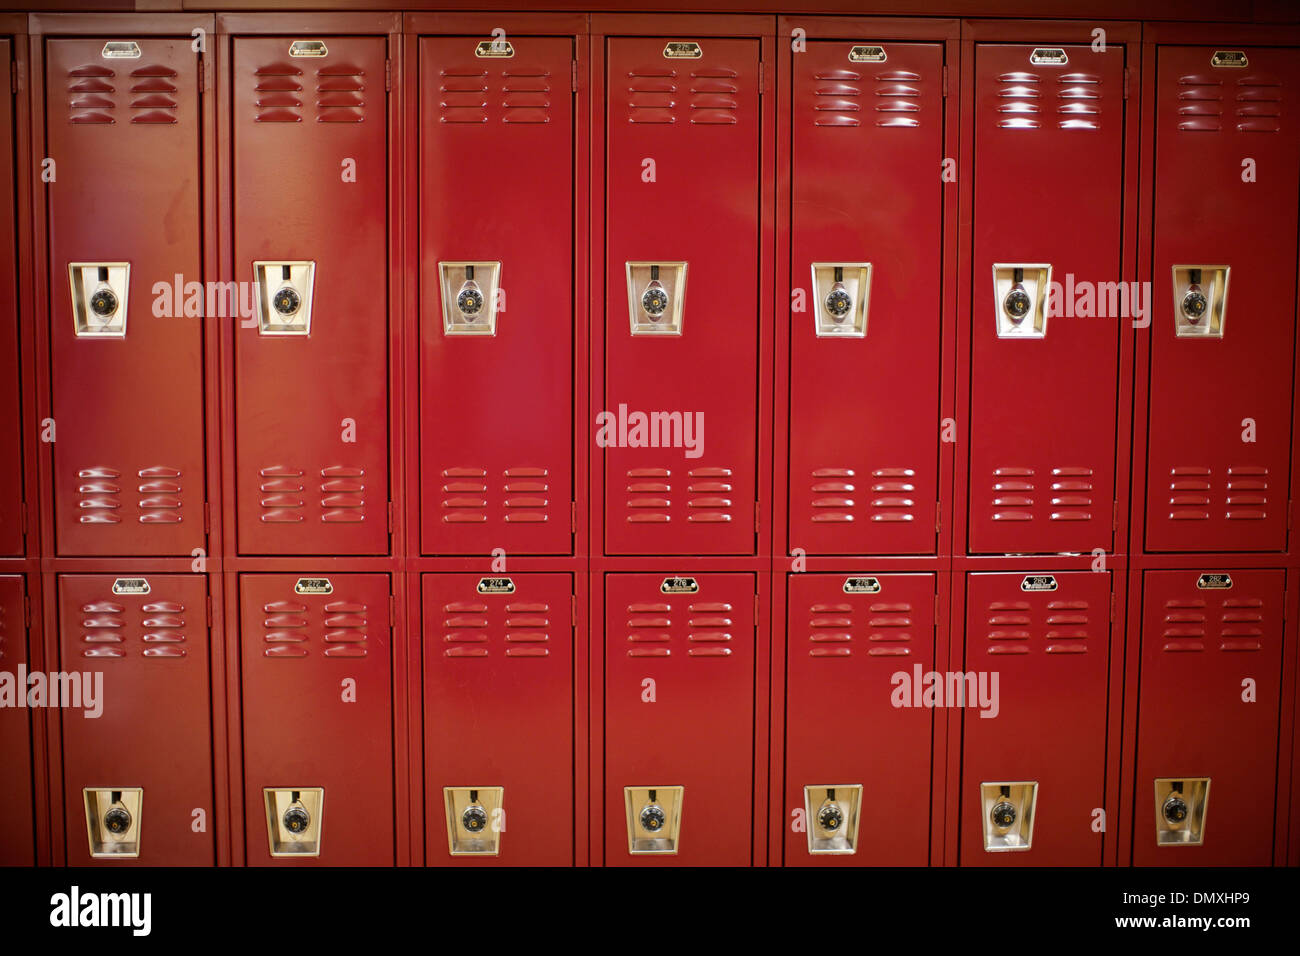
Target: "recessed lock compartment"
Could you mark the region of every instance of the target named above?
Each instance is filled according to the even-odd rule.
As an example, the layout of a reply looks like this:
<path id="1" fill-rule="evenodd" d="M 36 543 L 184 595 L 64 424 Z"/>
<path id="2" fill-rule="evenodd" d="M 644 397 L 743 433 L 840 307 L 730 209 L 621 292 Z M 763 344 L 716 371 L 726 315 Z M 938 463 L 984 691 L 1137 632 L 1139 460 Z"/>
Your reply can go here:
<path id="1" fill-rule="evenodd" d="M 1155 794 L 1156 832 L 1158 846 L 1197 846 L 1202 844 L 1209 798 L 1210 778 L 1160 778 L 1155 780 Z"/>
<path id="2" fill-rule="evenodd" d="M 444 800 L 447 816 L 449 852 L 452 856 L 468 855 L 494 856 L 499 855 L 501 836 L 505 830 L 504 787 L 444 787 Z"/>
<path id="3" fill-rule="evenodd" d="M 1047 300 L 1053 268 L 1048 264 L 993 264 L 993 276 L 997 334 L 999 338 L 1025 338 L 1040 339 L 1046 337 L 1047 313 Z"/>
<path id="4" fill-rule="evenodd" d="M 1030 781 L 1015 782 L 986 782 L 980 784 L 981 807 L 984 830 L 984 847 L 987 852 L 997 852 L 1027 850 L 1031 848 L 1038 783 Z"/>
<path id="5" fill-rule="evenodd" d="M 286 261 L 268 262 L 260 261 L 253 264 L 254 269 L 259 331 L 262 335 L 306 335 L 310 333 L 313 285 L 314 281 L 314 261 Z"/>
<path id="6" fill-rule="evenodd" d="M 289 788 L 283 789 L 265 788 L 264 792 L 270 855 L 277 858 L 305 856 L 316 857 L 320 856 L 323 821 L 323 788 Z"/>
<path id="7" fill-rule="evenodd" d="M 139 858 L 143 792 L 142 788 L 100 789 L 84 788 L 83 793 L 88 831 L 89 849 L 92 858 Z"/>
<path id="8" fill-rule="evenodd" d="M 127 308 L 130 264 L 123 262 L 111 263 L 69 263 L 69 274 L 75 333 L 78 337 L 97 337 L 124 338 L 126 331 Z"/>
<path id="9" fill-rule="evenodd" d="M 498 312 L 504 311 L 503 295 L 499 286 L 501 266 L 500 261 L 459 261 L 455 262 L 439 262 L 439 270 L 445 335 L 479 335 L 492 336 L 496 335 Z"/>
<path id="10" fill-rule="evenodd" d="M 821 337 L 838 337 L 861 338 L 866 336 L 872 267 L 870 263 L 813 263 L 811 267 L 816 315 L 816 336 Z"/>
<path id="11" fill-rule="evenodd" d="M 861 784 L 809 786 L 804 788 L 809 854 L 816 854 L 848 855 L 856 853 L 860 808 L 863 788 Z"/>
<path id="12" fill-rule="evenodd" d="M 629 848 L 629 853 L 633 855 L 664 854 L 677 854 L 684 788 L 680 786 L 662 786 L 658 787 L 625 787 L 625 794 Z"/>
<path id="13" fill-rule="evenodd" d="M 1224 323 L 1230 270 L 1228 266 L 1172 266 L 1176 336 L 1181 337 L 1197 337 L 1222 338 Z"/>
<path id="14" fill-rule="evenodd" d="M 628 290 L 630 325 L 632 335 L 681 335 L 683 330 L 687 262 L 626 262 Z"/>

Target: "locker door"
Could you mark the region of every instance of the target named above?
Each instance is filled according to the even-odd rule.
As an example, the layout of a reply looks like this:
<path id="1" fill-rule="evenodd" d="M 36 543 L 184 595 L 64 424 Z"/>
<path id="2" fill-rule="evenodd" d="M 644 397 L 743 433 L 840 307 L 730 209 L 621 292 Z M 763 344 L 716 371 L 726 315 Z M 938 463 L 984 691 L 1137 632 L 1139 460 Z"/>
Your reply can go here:
<path id="1" fill-rule="evenodd" d="M 91 813 L 87 793 L 139 791 L 140 804 L 125 799 L 139 842 L 135 862 L 145 866 L 214 865 L 215 855 L 206 580 L 200 575 L 162 574 L 131 578 L 96 574 L 59 576 L 60 670 L 81 675 L 83 686 L 102 673 L 101 713 L 73 706 L 62 711 L 65 831 L 68 866 L 116 862 L 92 855 L 104 852 L 103 819 L 119 802 L 110 798 Z M 206 817 L 206 830 L 197 833 L 193 827 L 200 809 Z"/>
<path id="2" fill-rule="evenodd" d="M 1104 806 L 1107 690 L 1111 595 L 1111 574 L 1086 571 L 1036 575 L 997 573 L 968 575 L 965 654 L 966 673 L 998 675 L 996 717 L 981 716 L 994 711 L 967 707 L 963 712 L 962 818 L 960 852 L 962 865 L 1100 865 L 1103 835 L 1093 829 L 1094 810 Z M 1010 784 L 1018 825 L 1032 817 L 1027 848 L 985 851 L 991 809 L 997 808 L 999 784 Z M 1015 784 L 1037 784 L 1032 808 L 1019 801 Z"/>
<path id="3" fill-rule="evenodd" d="M 18 316 L 16 227 L 14 200 L 15 191 L 13 97 L 0 97 L 0 462 L 0 555 L 20 555 L 24 554 L 22 420 L 19 363 L 20 351 Z M 12 61 L 11 40 L 0 38 L 0 71 L 8 72 Z"/>
<path id="4" fill-rule="evenodd" d="M 56 185 L 36 184 L 47 203 L 53 415 L 58 432 L 53 447 L 57 549 L 63 555 L 187 555 L 204 544 L 203 320 L 193 301 L 187 306 L 184 285 L 203 281 L 201 253 L 201 119 L 197 54 L 191 50 L 192 38 L 146 37 L 138 39 L 47 39 L 45 145 L 55 164 Z"/>
<path id="5" fill-rule="evenodd" d="M 394 861 L 394 803 L 391 677 L 390 582 L 385 574 L 336 574 L 328 577 L 245 573 L 240 581 L 246 845 L 248 865 L 292 864 L 392 866 Z M 277 826 L 300 801 L 308 809 L 302 842 L 279 842 L 272 857 L 272 833 L 284 837 Z M 300 794 L 303 800 L 289 799 L 268 811 L 268 790 Z M 310 791 L 321 791 L 319 803 L 312 803 Z"/>
<path id="6" fill-rule="evenodd" d="M 14 706 L 15 701 L 0 709 L 0 762 L 5 772 L 0 775 L 0 804 L 6 808 L 6 823 L 0 830 L 0 866 L 31 866 L 35 864 L 34 819 L 30 711 L 25 707 Z M 14 680 L 13 693 L 27 695 L 27 686 L 16 679 L 20 668 L 26 669 L 29 662 L 27 628 L 25 622 L 25 591 L 23 578 L 18 575 L 0 575 L 0 671 L 6 672 L 6 678 Z"/>
<path id="7" fill-rule="evenodd" d="M 502 865 L 573 865 L 573 582 L 570 574 L 526 573 L 488 579 L 473 574 L 428 574 L 423 577 L 424 613 L 426 862 L 431 866 L 491 859 Z M 460 804 L 445 788 L 462 791 L 462 799 L 473 789 L 501 789 L 500 798 Z M 472 816 L 475 805 L 484 808 L 494 838 L 476 846 L 472 837 L 483 833 L 483 818 Z"/>
<path id="8" fill-rule="evenodd" d="M 749 573 L 708 573 L 691 577 L 666 578 L 651 574 L 610 574 L 606 579 L 605 804 L 605 865 L 657 864 L 747 866 L 752 862 L 754 639 L 755 578 Z M 644 794 L 636 793 L 629 804 L 627 789 L 663 791 L 655 804 L 667 807 L 664 833 L 671 831 L 673 806 L 681 810 L 679 837 L 672 853 L 629 853 L 629 817 L 643 813 Z M 681 800 L 674 805 L 666 797 L 671 787 L 682 787 Z"/>
<path id="9" fill-rule="evenodd" d="M 697 58 L 671 58 L 664 51 L 681 49 L 672 38 L 615 38 L 608 40 L 605 403 L 605 467 L 606 552 L 613 554 L 752 554 L 756 489 L 759 292 L 760 130 L 759 40 L 704 38 Z M 654 281 L 666 300 L 645 310 Z"/>
<path id="10" fill-rule="evenodd" d="M 980 44 L 976 52 L 973 286 L 969 519 L 969 550 L 978 553 L 1084 552 L 1112 545 L 1117 371 L 1120 336 L 1130 319 L 1082 314 L 1096 307 L 1096 288 L 1121 279 L 1122 168 L 1124 144 L 1124 48 L 1113 44 L 1104 55 L 1084 46 L 1037 48 L 1021 45 Z M 1009 305 L 1018 284 L 1028 315 Z M 1087 306 L 1080 283 L 1091 283 L 1093 306 Z M 1054 51 L 1062 51 L 1067 62 L 1054 64 Z M 1060 292 L 1052 296 L 1047 269 Z"/>
<path id="11" fill-rule="evenodd" d="M 1214 65 L 1219 52 L 1210 47 L 1161 47 L 1158 54 L 1156 159 L 1147 500 L 1147 548 L 1156 551 L 1282 551 L 1286 547 L 1297 248 L 1297 167 L 1300 163 L 1300 136 L 1286 105 L 1300 95 L 1300 57 L 1295 50 L 1249 49 L 1246 66 Z M 1193 267 L 1201 267 L 1200 298 L 1188 300 L 1193 310 L 1204 301 L 1208 314 L 1190 323 L 1183 310 Z"/>
<path id="12" fill-rule="evenodd" d="M 791 310 L 790 427 L 790 542 L 812 553 L 933 553 L 935 546 L 940 385 L 940 275 L 942 264 L 942 193 L 932 172 L 942 161 L 944 128 L 943 51 L 941 44 L 890 44 L 883 63 L 853 62 L 850 42 L 810 41 L 806 52 L 794 57 L 792 150 L 792 287 L 806 291 L 800 310 Z M 837 290 L 836 268 L 845 287 Z M 831 298 L 839 290 L 850 298 Z"/>
<path id="13" fill-rule="evenodd" d="M 932 709 L 913 705 L 912 694 L 900 699 L 900 690 L 934 668 L 936 577 L 932 574 L 853 575 L 799 574 L 790 577 L 786 719 L 786 804 L 783 811 L 788 824 L 793 810 L 805 809 L 804 832 L 786 826 L 785 865 L 927 865 L 929 844 Z M 842 814 L 832 819 L 828 834 L 819 833 L 819 803 L 806 792 L 838 787 L 856 787 L 856 825 Z M 815 842 L 810 845 L 809 830 L 815 841 L 831 834 L 850 839 L 853 853 L 827 852 Z M 832 800 L 854 802 L 854 791 L 841 791 Z"/>
<path id="14" fill-rule="evenodd" d="M 1147 571 L 1144 576 L 1142 663 L 1139 703 L 1133 863 L 1137 865 L 1268 866 L 1271 862 L 1277 769 L 1285 572 L 1253 570 L 1225 573 L 1186 571 Z M 1164 818 L 1165 807 L 1175 788 L 1157 781 L 1177 781 L 1189 816 L 1172 829 Z M 1208 779 L 1208 802 L 1198 815 L 1196 780 Z M 1179 843 L 1188 832 L 1194 842 Z"/>
<path id="15" fill-rule="evenodd" d="M 235 275 L 255 288 L 256 315 L 235 328 L 236 461 L 239 550 L 247 554 L 378 554 L 388 549 L 388 196 L 385 74 L 386 42 L 383 37 L 330 37 L 325 40 L 238 37 L 233 41 Z"/>
<path id="16" fill-rule="evenodd" d="M 509 57 L 482 56 L 484 43 L 464 36 L 420 39 L 421 113 L 420 138 L 421 456 L 421 549 L 430 554 L 487 554 L 498 546 L 513 554 L 557 554 L 572 551 L 571 514 L 573 505 L 574 268 L 572 39 L 564 37 L 511 37 Z"/>

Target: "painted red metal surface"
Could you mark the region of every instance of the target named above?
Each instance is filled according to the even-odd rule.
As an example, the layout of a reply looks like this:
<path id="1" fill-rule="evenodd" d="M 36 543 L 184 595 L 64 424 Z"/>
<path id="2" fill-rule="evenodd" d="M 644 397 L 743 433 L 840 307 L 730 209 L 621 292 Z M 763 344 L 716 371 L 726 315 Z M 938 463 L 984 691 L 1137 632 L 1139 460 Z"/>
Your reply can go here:
<path id="1" fill-rule="evenodd" d="M 974 243 L 972 281 L 968 550 L 973 553 L 1086 552 L 1112 546 L 1115 500 L 1116 396 L 1121 332 L 1131 320 L 1079 316 L 1071 283 L 1114 283 L 1120 281 L 1125 99 L 1125 46 L 1113 43 L 1101 54 L 1084 45 L 1053 46 L 1066 52 L 1067 64 L 1032 63 L 1035 45 L 983 43 L 976 46 L 974 105 Z M 1061 300 L 1077 313 L 1049 315 L 1044 338 L 1017 340 L 996 335 L 1000 297 L 994 297 L 994 264 L 1051 264 L 1053 281 L 1062 284 Z"/>
<path id="2" fill-rule="evenodd" d="M 73 707 L 62 711 L 63 794 L 67 865 L 119 864 L 126 862 L 91 859 L 83 789 L 143 789 L 138 865 L 212 865 L 215 861 L 215 817 L 212 765 L 206 581 L 201 575 L 167 574 L 121 577 L 110 574 L 61 575 L 58 580 L 59 670 L 87 675 L 102 673 L 102 714 L 94 718 Z M 130 593 L 141 590 L 140 580 L 147 582 L 148 593 Z"/>
<path id="3" fill-rule="evenodd" d="M 0 708 L 0 764 L 5 768 L 0 777 L 0 804 L 10 809 L 12 823 L 0 829 L 0 866 L 29 866 L 35 863 L 35 833 L 30 710 L 19 705 L 15 697 Z M 24 578 L 20 575 L 0 575 L 0 672 L 14 682 L 12 693 L 26 697 L 28 686 L 18 678 L 20 668 L 27 669 L 30 663 L 26 619 Z"/>
<path id="4" fill-rule="evenodd" d="M 605 551 L 610 554 L 751 554 L 755 549 L 757 481 L 760 184 L 761 180 L 760 40 L 702 37 L 699 58 L 669 59 L 664 50 L 677 37 L 607 39 L 606 103 L 605 370 L 604 410 L 618 419 L 605 449 Z M 687 262 L 681 335 L 631 334 L 627 262 Z M 697 447 L 636 447 L 634 414 L 648 415 L 676 412 L 704 425 Z"/>
<path id="5" fill-rule="evenodd" d="M 852 62 L 850 52 L 863 46 L 846 41 L 812 40 L 793 58 L 791 135 L 791 287 L 795 296 L 790 313 L 789 542 L 812 554 L 935 553 L 939 479 L 940 325 L 943 191 L 936 183 L 944 152 L 944 51 L 941 43 L 886 43 L 884 63 Z M 865 338 L 818 336 L 823 296 L 812 285 L 812 263 L 868 263 L 872 265 Z"/>
<path id="6" fill-rule="evenodd" d="M 12 98 L 0 96 L 0 463 L 0 539 L 0 555 L 18 556 L 24 554 L 22 421 L 19 365 L 20 353 L 18 314 L 18 255 L 16 230 L 14 148 L 14 106 Z M 13 61 L 12 41 L 0 37 L 0 75 L 10 69 Z"/>
<path id="7" fill-rule="evenodd" d="M 265 334 L 255 318 L 235 323 L 236 462 L 239 552 L 247 554 L 379 554 L 388 550 L 389 520 L 387 338 L 388 317 L 386 39 L 382 37 L 328 37 L 323 56 L 290 56 L 292 37 L 236 37 L 233 42 L 233 104 L 235 276 L 242 282 L 255 282 L 254 262 L 304 261 L 314 263 L 309 334 Z"/>
<path id="8" fill-rule="evenodd" d="M 998 678 L 997 716 L 983 717 L 992 709 L 963 708 L 960 861 L 962 865 L 1099 865 L 1102 861 L 1103 834 L 1094 811 L 1104 807 L 1108 670 L 1112 595 L 1111 572 L 1072 571 L 1050 574 L 1055 590 L 1024 590 L 1028 576 L 1017 573 L 970 574 L 967 578 L 965 672 L 987 673 Z M 981 783 L 1036 782 L 1039 788 L 1029 849 L 994 852 L 985 851 Z"/>
<path id="9" fill-rule="evenodd" d="M 501 865 L 572 866 L 574 855 L 573 820 L 568 811 L 573 801 L 573 624 L 575 613 L 573 582 L 570 574 L 529 572 L 508 575 L 428 574 L 423 576 L 426 864 L 481 864 L 485 858 Z M 443 787 L 503 787 L 505 822 L 498 856 L 482 858 L 449 855 L 448 824 Z"/>
<path id="10" fill-rule="evenodd" d="M 395 854 L 390 606 L 390 578 L 385 574 L 342 574 L 327 575 L 243 574 L 239 581 L 243 725 L 245 850 L 247 865 L 393 865 Z M 319 857 L 271 858 L 263 788 L 324 788 Z"/>
<path id="11" fill-rule="evenodd" d="M 45 41 L 45 149 L 54 166 L 55 182 L 45 189 L 48 230 L 49 343 L 52 368 L 54 500 L 59 555 L 186 555 L 205 544 L 202 318 L 185 312 L 183 293 L 177 302 L 174 284 L 202 281 L 200 195 L 202 154 L 198 56 L 188 37 L 141 37 L 138 59 L 104 58 L 106 39 L 50 38 Z M 69 278 L 69 263 L 130 262 L 125 338 L 78 337 L 75 333 Z"/>
<path id="12" fill-rule="evenodd" d="M 1153 238 L 1151 354 L 1146 499 L 1146 548 L 1151 551 L 1283 551 L 1287 538 L 1296 269 L 1299 139 L 1283 104 L 1300 95 L 1300 52 L 1284 49 L 1246 48 L 1247 66 L 1213 66 L 1216 47 L 1159 46 L 1158 50 Z M 1222 337 L 1177 337 L 1173 268 L 1187 265 L 1229 267 Z"/>
<path id="13" fill-rule="evenodd" d="M 1228 573 L 1231 588 L 1205 588 L 1203 573 L 1195 571 L 1147 571 L 1144 576 L 1141 667 L 1133 828 L 1134 865 L 1269 865 L 1273 858 L 1275 789 L 1277 781 L 1279 698 L 1282 656 L 1284 571 L 1278 570 L 1235 570 Z M 1156 846 L 1155 780 L 1184 777 L 1211 778 L 1202 846 Z"/>
<path id="14" fill-rule="evenodd" d="M 786 750 L 784 863 L 788 865 L 926 865 L 929 858 L 931 743 L 935 710 L 917 704 L 910 692 L 934 666 L 937 603 L 935 574 L 844 575 L 827 573 L 790 575 L 787 636 Z M 792 812 L 805 806 L 804 787 L 861 784 L 864 794 L 855 854 L 810 856 L 806 831 L 794 831 Z M 853 591 L 854 587 L 867 587 L 868 579 L 879 584 L 876 592 Z M 887 813 L 887 826 L 876 814 Z"/>
<path id="15" fill-rule="evenodd" d="M 641 573 L 607 574 L 605 582 L 604 792 L 604 861 L 606 865 L 750 865 L 752 827 L 756 579 L 752 573 L 708 573 L 692 576 L 698 591 L 663 593 L 665 582 L 683 577 Z M 684 787 L 679 848 L 675 855 L 630 855 L 625 787 Z"/>
<path id="16" fill-rule="evenodd" d="M 486 554 L 499 547 L 511 554 L 565 554 L 573 549 L 574 252 L 573 207 L 575 50 L 573 38 L 523 36 L 510 38 L 511 57 L 479 56 L 480 39 L 471 37 L 420 37 L 419 220 L 421 515 L 421 551 L 428 554 Z M 448 335 L 444 329 L 440 262 L 499 262 L 500 303 L 494 335 Z"/>

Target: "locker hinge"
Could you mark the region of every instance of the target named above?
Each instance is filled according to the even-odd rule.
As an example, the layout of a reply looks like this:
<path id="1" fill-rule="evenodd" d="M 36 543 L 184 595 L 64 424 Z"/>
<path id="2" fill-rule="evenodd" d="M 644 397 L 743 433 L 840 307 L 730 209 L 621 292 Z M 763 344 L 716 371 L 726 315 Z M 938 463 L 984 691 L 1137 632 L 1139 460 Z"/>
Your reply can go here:
<path id="1" fill-rule="evenodd" d="M 571 501 L 571 534 L 576 534 L 576 501 Z"/>
<path id="2" fill-rule="evenodd" d="M 1129 99 L 1130 81 L 1130 68 L 1125 67 L 1123 75 L 1123 99 Z"/>
<path id="3" fill-rule="evenodd" d="M 767 73 L 765 61 L 760 61 L 758 65 L 759 85 L 760 96 L 768 91 L 767 80 Z"/>
<path id="4" fill-rule="evenodd" d="M 213 623 L 213 607 L 211 594 L 205 595 L 206 611 L 206 623 L 208 628 L 211 628 Z"/>
<path id="5" fill-rule="evenodd" d="M 23 594 L 23 601 L 24 626 L 29 628 L 32 621 L 31 599 L 29 594 Z"/>
<path id="6" fill-rule="evenodd" d="M 16 94 L 19 90 L 18 70 L 16 61 L 11 61 L 11 93 Z"/>
<path id="7" fill-rule="evenodd" d="M 936 627 L 939 624 L 941 615 L 940 606 L 940 596 L 936 593 L 933 598 L 934 610 L 934 618 L 933 622 Z"/>
<path id="8" fill-rule="evenodd" d="M 946 98 L 949 94 L 949 67 L 945 64 L 942 69 L 942 96 Z"/>
<path id="9" fill-rule="evenodd" d="M 935 530 L 936 534 L 940 533 L 942 524 L 941 517 L 941 502 L 936 502 L 935 521 Z"/>
<path id="10" fill-rule="evenodd" d="M 389 612 L 390 630 L 395 629 L 397 612 L 396 601 L 395 595 L 390 593 L 389 598 Z"/>
<path id="11" fill-rule="evenodd" d="M 20 511 L 20 518 L 22 533 L 25 538 L 29 532 L 29 510 L 26 501 L 23 501 Z"/>
<path id="12" fill-rule="evenodd" d="M 755 501 L 754 508 L 754 533 L 757 535 L 760 529 L 760 502 Z"/>
<path id="13" fill-rule="evenodd" d="M 197 79 L 197 87 L 200 94 L 205 91 L 206 79 L 205 75 L 206 71 L 206 65 L 204 57 L 200 54 L 198 62 Z"/>
<path id="14" fill-rule="evenodd" d="M 576 59 L 571 62 L 571 91 L 576 92 L 579 90 L 579 64 Z"/>
<path id="15" fill-rule="evenodd" d="M 392 76 L 391 65 L 391 59 L 385 59 L 385 91 L 391 91 Z"/>
<path id="16" fill-rule="evenodd" d="M 205 501 L 203 507 L 203 526 L 204 534 L 206 535 L 210 534 L 210 507 L 209 503 Z"/>
<path id="17" fill-rule="evenodd" d="M 1110 597 L 1110 614 L 1109 618 L 1111 623 L 1116 622 L 1117 604 L 1115 592 L 1111 592 Z"/>
<path id="18" fill-rule="evenodd" d="M 571 625 L 576 628 L 577 623 L 576 595 L 571 595 Z"/>
<path id="19" fill-rule="evenodd" d="M 756 632 L 758 630 L 760 615 L 760 597 L 758 593 L 754 593 L 754 627 Z"/>
<path id="20" fill-rule="evenodd" d="M 394 528 L 394 505 L 392 501 L 387 502 L 387 529 L 390 536 L 393 532 Z"/>
<path id="21" fill-rule="evenodd" d="M 1112 532 L 1118 529 L 1118 499 L 1113 500 L 1112 517 Z"/>

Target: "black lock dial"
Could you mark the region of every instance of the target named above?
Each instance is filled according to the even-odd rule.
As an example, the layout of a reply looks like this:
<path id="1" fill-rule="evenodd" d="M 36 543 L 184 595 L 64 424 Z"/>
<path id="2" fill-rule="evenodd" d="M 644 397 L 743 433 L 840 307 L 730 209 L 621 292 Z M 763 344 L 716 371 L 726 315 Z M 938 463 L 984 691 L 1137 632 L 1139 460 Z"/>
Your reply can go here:
<path id="1" fill-rule="evenodd" d="M 649 287 L 644 292 L 641 300 L 643 309 L 653 318 L 657 318 L 665 312 L 668 306 L 668 296 L 665 290 L 656 284 Z"/>
<path id="2" fill-rule="evenodd" d="M 824 301 L 826 310 L 837 322 L 848 315 L 852 308 L 852 300 L 849 294 L 843 288 L 833 288 Z"/>
<path id="3" fill-rule="evenodd" d="M 480 806 L 475 805 L 466 809 L 462 815 L 461 822 L 465 830 L 471 833 L 478 833 L 483 831 L 487 825 L 488 819 L 486 811 Z"/>
<path id="4" fill-rule="evenodd" d="M 1185 821 L 1188 815 L 1188 806 L 1180 794 L 1175 793 L 1170 795 L 1165 801 L 1162 808 L 1163 815 L 1170 824 L 1177 825 Z"/>
<path id="5" fill-rule="evenodd" d="M 1032 303 L 1030 297 L 1022 287 L 1016 285 L 1006 296 L 1003 303 L 1004 312 L 1015 322 L 1019 322 L 1029 313 Z"/>
<path id="6" fill-rule="evenodd" d="M 300 834 L 306 831 L 310 825 L 310 816 L 306 809 L 300 806 L 291 806 L 284 814 L 282 820 L 285 829 L 294 834 Z"/>
<path id="7" fill-rule="evenodd" d="M 293 316 L 301 306 L 301 297 L 297 291 L 291 287 L 285 286 L 276 291 L 272 300 L 272 305 L 276 312 L 283 316 Z"/>
<path id="8" fill-rule="evenodd" d="M 663 810 L 657 805 L 649 805 L 642 810 L 639 817 L 640 827 L 649 832 L 658 832 L 666 825 L 666 816 Z"/>
<path id="9" fill-rule="evenodd" d="M 106 286 L 102 286 L 93 292 L 89 302 L 90 309 L 95 314 L 103 318 L 107 318 L 115 314 L 118 309 L 118 299 L 114 292 Z"/>
<path id="10" fill-rule="evenodd" d="M 818 813 L 818 825 L 825 831 L 834 832 L 839 830 L 844 822 L 844 816 L 838 804 L 826 804 L 821 807 Z"/>
<path id="11" fill-rule="evenodd" d="M 1006 829 L 1015 824 L 1017 814 L 1014 805 L 1005 801 L 1001 801 L 994 805 L 990 813 L 990 818 L 995 827 Z"/>
<path id="12" fill-rule="evenodd" d="M 103 821 L 106 830 L 111 833 L 120 835 L 128 831 L 132 822 L 129 812 L 121 807 L 113 807 L 106 812 Z"/>
<path id="13" fill-rule="evenodd" d="M 1193 285 L 1183 296 L 1180 305 L 1182 313 L 1190 322 L 1196 323 L 1203 317 L 1208 307 L 1208 300 L 1201 290 Z"/>
<path id="14" fill-rule="evenodd" d="M 481 292 L 476 288 L 467 284 L 459 293 L 457 297 L 457 308 L 466 317 L 476 316 L 482 309 L 484 300 Z"/>

